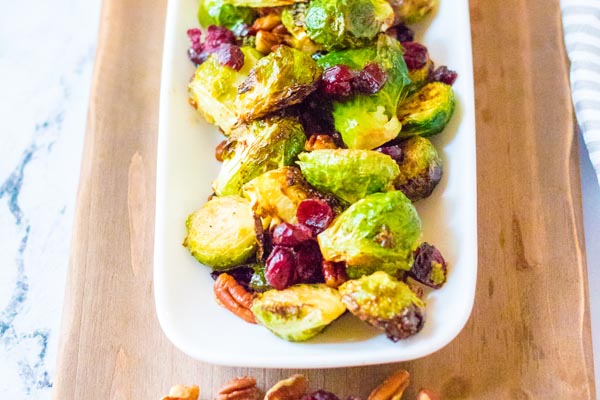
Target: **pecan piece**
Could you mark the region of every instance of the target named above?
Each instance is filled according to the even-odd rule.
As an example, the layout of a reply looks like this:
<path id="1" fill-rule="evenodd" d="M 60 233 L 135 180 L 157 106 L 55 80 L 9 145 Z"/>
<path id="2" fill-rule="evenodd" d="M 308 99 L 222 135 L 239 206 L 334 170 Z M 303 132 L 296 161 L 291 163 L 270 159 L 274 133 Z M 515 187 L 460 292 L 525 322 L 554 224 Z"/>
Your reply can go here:
<path id="1" fill-rule="evenodd" d="M 196 385 L 191 386 L 179 385 L 175 385 L 171 387 L 168 396 L 164 396 L 161 400 L 197 400 L 199 396 L 199 387 Z"/>
<path id="2" fill-rule="evenodd" d="M 400 400 L 409 383 L 409 373 L 405 370 L 401 370 L 388 377 L 385 381 L 372 391 L 367 400 Z"/>
<path id="3" fill-rule="evenodd" d="M 274 14 L 267 14 L 266 16 L 260 17 L 256 19 L 251 27 L 251 31 L 256 32 L 261 31 L 272 31 L 276 27 L 281 24 L 281 19 L 280 15 Z"/>
<path id="4" fill-rule="evenodd" d="M 312 134 L 305 144 L 305 150 L 310 151 L 324 149 L 336 149 L 339 147 L 335 143 L 331 135 L 321 134 Z"/>
<path id="5" fill-rule="evenodd" d="M 217 400 L 258 400 L 261 395 L 260 391 L 257 387 L 255 378 L 246 376 L 242 377 L 238 377 L 226 383 L 219 391 L 217 396 Z"/>
<path id="6" fill-rule="evenodd" d="M 338 287 L 349 279 L 346 273 L 346 266 L 344 262 L 336 262 L 322 261 L 322 270 L 326 285 L 332 288 L 337 289 Z"/>
<path id="7" fill-rule="evenodd" d="M 417 396 L 417 400 L 440 400 L 440 398 L 438 395 L 427 389 L 422 389 L 418 392 Z"/>
<path id="8" fill-rule="evenodd" d="M 222 272 L 216 280 L 213 287 L 214 292 L 217 302 L 239 317 L 250 323 L 256 323 L 255 317 L 251 311 L 250 308 L 254 299 L 253 295 L 247 291 L 230 275 Z"/>
<path id="9" fill-rule="evenodd" d="M 302 375 L 296 374 L 288 378 L 278 382 L 270 389 L 266 393 L 264 400 L 300 400 L 302 396 L 306 393 L 308 386 L 308 380 Z"/>

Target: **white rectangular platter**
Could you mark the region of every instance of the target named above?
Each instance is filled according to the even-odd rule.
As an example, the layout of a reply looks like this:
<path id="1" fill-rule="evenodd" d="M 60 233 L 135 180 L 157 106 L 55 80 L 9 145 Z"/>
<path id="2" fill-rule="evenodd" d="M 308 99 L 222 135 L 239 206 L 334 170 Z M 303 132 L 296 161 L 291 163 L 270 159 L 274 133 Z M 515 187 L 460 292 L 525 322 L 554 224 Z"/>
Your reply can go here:
<path id="1" fill-rule="evenodd" d="M 436 65 L 447 65 L 460 74 L 454 86 L 458 103 L 449 127 L 433 140 L 444 161 L 444 177 L 431 197 L 416 203 L 423 225 L 423 239 L 439 248 L 449 263 L 448 281 L 442 289 L 426 293 L 426 322 L 423 331 L 408 339 L 393 344 L 385 335 L 350 315 L 344 315 L 321 334 L 304 343 L 291 343 L 280 339 L 261 326 L 248 324 L 218 305 L 213 297 L 210 269 L 199 264 L 181 245 L 185 232 L 185 218 L 204 203 L 211 192 L 211 183 L 218 171 L 219 164 L 214 157 L 214 148 L 223 138 L 214 126 L 207 124 L 187 102 L 187 84 L 195 69 L 185 53 L 189 44 L 185 30 L 196 26 L 197 0 L 170 0 L 168 6 L 161 88 L 158 149 L 154 267 L 154 288 L 158 318 L 167 337 L 181 350 L 194 358 L 210 363 L 233 366 L 280 368 L 325 368 L 387 363 L 409 360 L 425 356 L 442 348 L 460 332 L 469 317 L 473 304 L 477 271 L 476 162 L 474 99 L 470 28 L 468 0 L 442 0 L 438 13 L 416 27 L 417 40 L 426 44 Z"/>

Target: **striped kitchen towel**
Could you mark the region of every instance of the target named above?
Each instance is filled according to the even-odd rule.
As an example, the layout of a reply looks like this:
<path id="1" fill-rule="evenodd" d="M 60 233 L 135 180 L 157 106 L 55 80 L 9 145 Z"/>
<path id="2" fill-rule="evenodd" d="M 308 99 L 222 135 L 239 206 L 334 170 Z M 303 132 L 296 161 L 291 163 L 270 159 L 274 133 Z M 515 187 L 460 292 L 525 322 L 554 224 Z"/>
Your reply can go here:
<path id="1" fill-rule="evenodd" d="M 593 165 L 600 184 L 600 0 L 561 0 L 561 7 L 566 49 L 571 63 L 571 71 L 570 76 L 573 102 L 578 122 L 581 130 Z"/>

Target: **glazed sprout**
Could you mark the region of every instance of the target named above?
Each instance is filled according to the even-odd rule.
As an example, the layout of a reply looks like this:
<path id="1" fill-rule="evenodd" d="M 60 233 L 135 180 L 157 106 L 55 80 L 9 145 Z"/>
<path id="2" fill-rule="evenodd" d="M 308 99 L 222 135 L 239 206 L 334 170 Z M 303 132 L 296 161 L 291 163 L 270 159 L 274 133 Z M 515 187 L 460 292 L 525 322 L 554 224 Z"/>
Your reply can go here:
<path id="1" fill-rule="evenodd" d="M 318 235 L 318 240 L 324 260 L 334 262 L 346 262 L 347 266 L 346 271 L 349 277 L 353 279 L 381 270 L 393 275 L 410 269 L 413 263 L 413 252 L 417 248 L 421 233 L 421 224 L 418 214 L 409 199 L 401 191 L 388 191 L 390 192 L 372 194 L 353 204 L 340 215 L 335 220 L 325 231 Z"/>
<path id="2" fill-rule="evenodd" d="M 401 339 L 405 339 L 419 332 L 424 324 L 424 302 L 403 282 L 399 281 L 385 272 L 379 271 L 369 276 L 364 276 L 359 279 L 345 282 L 338 289 L 343 302 L 351 313 L 366 322 L 386 332 L 387 337 L 395 342 Z"/>
<path id="3" fill-rule="evenodd" d="M 373 149 L 396 138 L 402 126 L 396 114 L 399 104 L 407 97 L 411 82 L 408 76 L 408 71 L 404 60 L 402 47 L 398 41 L 386 35 L 380 35 L 376 44 L 365 48 L 345 50 L 332 52 L 320 58 L 317 62 L 321 68 L 326 69 L 340 64 L 345 65 L 355 70 L 362 70 L 368 63 L 376 63 L 387 75 L 386 81 L 382 88 L 374 94 L 358 93 L 343 101 L 334 101 L 333 106 L 333 113 L 335 129 L 340 133 L 345 144 L 350 148 Z"/>
<path id="4" fill-rule="evenodd" d="M 413 265 L 408 273 L 408 275 L 419 282 L 435 289 L 439 288 L 446 282 L 447 274 L 447 263 L 439 250 L 434 246 L 424 242 L 419 246 L 415 252 Z"/>
<path id="5" fill-rule="evenodd" d="M 241 194 L 242 186 L 253 179 L 270 170 L 279 168 L 286 165 L 290 165 L 294 162 L 296 157 L 303 149 L 306 139 L 301 125 L 296 119 L 288 117 L 273 117 L 254 121 L 247 125 L 242 125 L 236 128 L 228 139 L 221 154 L 223 161 L 220 172 L 213 184 L 213 189 L 216 195 L 221 196 L 235 194 Z"/>
<path id="6" fill-rule="evenodd" d="M 248 77 L 239 87 L 235 102 L 240 118 L 244 121 L 256 119 L 283 108 L 299 103 L 312 92 L 316 89 L 316 83 L 321 73 L 314 60 L 307 53 L 282 45 L 267 56 L 262 58 L 250 72 Z"/>
<path id="7" fill-rule="evenodd" d="M 372 193 L 387 191 L 393 189 L 393 183 L 399 173 L 399 168 L 395 161 L 388 156 L 377 151 L 354 149 L 323 149 L 300 154 L 298 163 L 306 180 L 317 189 L 335 196 L 347 204 L 351 204 Z"/>
<path id="8" fill-rule="evenodd" d="M 271 290 L 258 294 L 251 308 L 259 324 L 264 326 L 276 335 L 286 340 L 293 341 L 302 341 L 307 340 L 319 333 L 328 325 L 344 313 L 346 309 L 337 290 L 332 289 L 324 284 L 298 284 L 283 290 Z"/>
<path id="9" fill-rule="evenodd" d="M 210 55 L 207 60 L 198 66 L 192 80 L 188 86 L 188 93 L 190 102 L 205 118 L 209 123 L 213 123 L 219 127 L 225 135 L 229 134 L 232 128 L 237 122 L 237 115 L 234 103 L 238 87 L 247 77 L 250 71 L 262 56 L 259 52 L 250 47 L 241 47 L 244 57 L 244 64 L 239 71 L 220 64 L 216 54 Z"/>
<path id="10" fill-rule="evenodd" d="M 398 146 L 401 150 L 401 161 L 399 161 L 400 172 L 395 182 L 396 189 L 401 190 L 412 202 L 428 197 L 433 191 L 441 179 L 443 174 L 442 161 L 431 141 L 423 137 L 416 136 L 400 142 Z"/>
<path id="11" fill-rule="evenodd" d="M 435 10 L 438 6 L 440 0 L 389 0 L 396 16 L 396 21 L 408 24 L 418 23 Z"/>
<path id="12" fill-rule="evenodd" d="M 233 30 L 237 30 L 243 25 L 250 25 L 256 16 L 255 11 L 249 8 L 243 7 L 237 7 L 231 4 L 228 4 L 222 0 L 199 0 L 198 19 L 201 26 L 206 27 L 213 25 L 223 26 Z"/>
<path id="13" fill-rule="evenodd" d="M 327 51 L 361 47 L 368 44 L 375 38 L 377 34 L 386 30 L 394 23 L 394 13 L 392 7 L 384 0 L 312 0 L 308 6 L 304 22 L 308 35 L 314 42 L 323 46 Z"/>
<path id="14" fill-rule="evenodd" d="M 249 202 L 244 198 L 237 196 L 226 196 L 224 197 L 214 197 L 187 218 L 186 223 L 187 233 L 183 244 L 198 261 L 203 264 L 219 270 L 226 269 L 240 264 L 246 261 L 256 250 L 257 242 L 254 225 L 254 219 Z"/>
<path id="15" fill-rule="evenodd" d="M 281 15 L 281 22 L 292 36 L 294 38 L 287 44 L 297 49 L 312 54 L 318 51 L 323 50 L 323 46 L 317 44 L 311 40 L 306 31 L 305 22 L 306 11 L 308 6 L 307 3 L 299 2 L 284 8 Z"/>
<path id="16" fill-rule="evenodd" d="M 454 111 L 455 105 L 455 98 L 453 90 L 451 86 L 440 82 L 430 82 L 411 95 L 398 109 L 398 118 L 402 125 L 401 137 L 407 137 L 416 135 L 427 136 L 431 136 L 440 133 L 445 127 L 449 121 Z"/>

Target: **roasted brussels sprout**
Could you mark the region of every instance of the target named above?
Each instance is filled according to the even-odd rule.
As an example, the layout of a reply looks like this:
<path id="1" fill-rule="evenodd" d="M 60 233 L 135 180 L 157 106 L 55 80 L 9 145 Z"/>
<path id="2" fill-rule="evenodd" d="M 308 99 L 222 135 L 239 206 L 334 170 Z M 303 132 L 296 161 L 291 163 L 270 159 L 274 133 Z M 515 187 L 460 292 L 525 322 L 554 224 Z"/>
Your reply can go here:
<path id="1" fill-rule="evenodd" d="M 273 170 L 269 171 L 255 178 L 243 186 L 243 190 L 244 196 L 250 200 L 255 214 L 260 217 L 268 224 L 274 225 L 283 221 L 294 224 L 298 222 L 296 216 L 296 211 L 300 203 L 304 200 L 313 196 L 314 189 L 310 188 L 299 169 L 294 167 L 286 166 Z"/>
<path id="2" fill-rule="evenodd" d="M 216 195 L 221 196 L 241 193 L 242 186 L 251 180 L 267 171 L 292 164 L 297 156 L 303 149 L 306 139 L 301 125 L 296 119 L 288 117 L 272 117 L 262 120 L 257 120 L 247 125 L 242 125 L 233 130 L 222 153 L 223 161 L 220 172 L 213 184 L 213 189 Z"/>
<path id="3" fill-rule="evenodd" d="M 306 12 L 305 21 L 306 30 L 309 37 L 316 43 L 323 45 L 327 51 L 361 47 L 370 43 L 379 32 L 383 32 L 393 25 L 394 13 L 392 7 L 384 0 L 312 0 L 309 4 Z"/>
<path id="4" fill-rule="evenodd" d="M 307 53 L 282 45 L 265 57 L 260 60 L 250 72 L 248 78 L 238 87 L 238 94 L 235 101 L 239 116 L 243 121 L 252 120 L 286 107 L 300 102 L 307 96 L 316 89 L 316 83 L 321 73 L 316 63 Z"/>
<path id="5" fill-rule="evenodd" d="M 432 12 L 439 5 L 439 0 L 388 0 L 393 9 L 396 16 L 396 22 L 402 22 L 408 24 L 412 24 L 420 21 Z"/>
<path id="6" fill-rule="evenodd" d="M 415 90 L 425 84 L 433 70 L 434 64 L 429 55 L 428 50 L 424 45 L 416 42 L 407 42 L 402 44 L 404 48 L 404 59 L 408 69 L 409 77 L 412 82 L 412 86 Z"/>
<path id="7" fill-rule="evenodd" d="M 342 297 L 343 302 L 351 313 L 370 324 L 385 331 L 387 336 L 394 342 L 412 336 L 422 329 L 424 322 L 424 303 L 410 288 L 407 284 L 397 280 L 385 272 L 379 271 L 369 276 L 365 276 L 357 280 L 350 280 L 341 285 L 338 289 Z"/>
<path id="8" fill-rule="evenodd" d="M 247 260 L 256 251 L 257 243 L 254 225 L 254 219 L 249 201 L 239 196 L 227 196 L 223 197 L 214 197 L 198 210 L 194 212 L 188 217 L 186 222 L 187 234 L 184 240 L 183 244 L 198 261 L 215 269 L 226 269 L 240 264 Z"/>
<path id="9" fill-rule="evenodd" d="M 305 19 L 307 4 L 299 2 L 284 8 L 281 15 L 281 22 L 292 36 L 294 38 L 288 43 L 290 46 L 302 51 L 312 54 L 323 49 L 323 46 L 317 44 L 310 39 L 306 31 L 305 24 Z"/>
<path id="10" fill-rule="evenodd" d="M 324 260 L 336 262 L 343 261 L 347 264 L 346 272 L 350 278 L 356 278 L 381 270 L 393 275 L 402 270 L 409 270 L 413 263 L 413 253 L 417 246 L 421 235 L 421 222 L 414 207 L 408 198 L 400 191 L 372 194 L 353 204 L 339 216 L 327 229 L 317 237 Z"/>
<path id="11" fill-rule="evenodd" d="M 198 19 L 201 26 L 206 27 L 213 25 L 223 26 L 228 28 L 234 30 L 245 24 L 247 25 L 251 24 L 255 16 L 255 11 L 250 8 L 241 7 L 237 7 L 231 4 L 228 4 L 222 0 L 199 0 Z"/>
<path id="12" fill-rule="evenodd" d="M 393 183 L 399 173 L 398 164 L 390 157 L 377 151 L 354 149 L 324 149 L 300 154 L 298 163 L 305 178 L 310 184 L 320 190 L 332 194 L 349 205 L 369 194 L 393 189 Z"/>
<path id="13" fill-rule="evenodd" d="M 377 44 L 369 47 L 332 52 L 317 60 L 319 66 L 324 69 L 340 64 L 346 65 L 353 69 L 362 70 L 367 63 L 376 62 L 387 74 L 387 81 L 376 94 L 356 94 L 348 100 L 334 102 L 333 109 L 334 122 L 336 130 L 340 133 L 345 144 L 350 148 L 373 149 L 397 137 L 402 125 L 396 115 L 398 105 L 406 98 L 411 83 L 403 56 L 402 47 L 398 41 L 386 35 L 380 35 Z"/>
<path id="14" fill-rule="evenodd" d="M 225 3 L 231 4 L 240 7 L 263 8 L 271 8 L 283 6 L 291 5 L 300 0 L 224 0 Z"/>
<path id="15" fill-rule="evenodd" d="M 451 86 L 440 82 L 430 82 L 411 95 L 402 103 L 398 109 L 398 118 L 403 126 L 399 136 L 406 137 L 417 135 L 426 136 L 430 136 L 440 133 L 445 127 L 453 114 L 455 106 L 455 99 L 453 90 Z"/>
<path id="16" fill-rule="evenodd" d="M 200 111 L 209 123 L 215 123 L 227 136 L 237 121 L 236 109 L 234 103 L 238 87 L 247 77 L 250 71 L 262 56 L 259 52 L 249 46 L 240 48 L 244 54 L 244 65 L 239 71 L 219 64 L 215 55 L 209 56 L 207 60 L 197 68 L 193 78 L 188 87 L 188 91 L 190 102 L 194 107 Z"/>
<path id="17" fill-rule="evenodd" d="M 337 290 L 332 289 L 323 284 L 299 284 L 283 290 L 271 290 L 258 295 L 251 308 L 258 322 L 278 336 L 288 341 L 303 341 L 309 339 L 319 333 L 328 325 L 344 313 L 346 309 Z"/>
<path id="18" fill-rule="evenodd" d="M 413 265 L 408 273 L 408 276 L 427 286 L 437 289 L 443 286 L 447 278 L 447 263 L 439 250 L 434 246 L 424 242 L 419 246 L 415 252 Z"/>
<path id="19" fill-rule="evenodd" d="M 399 143 L 402 155 L 399 164 L 400 172 L 394 184 L 396 188 L 404 193 L 413 202 L 429 196 L 440 181 L 443 173 L 442 162 L 433 144 L 427 139 L 423 137 L 415 136 Z"/>

